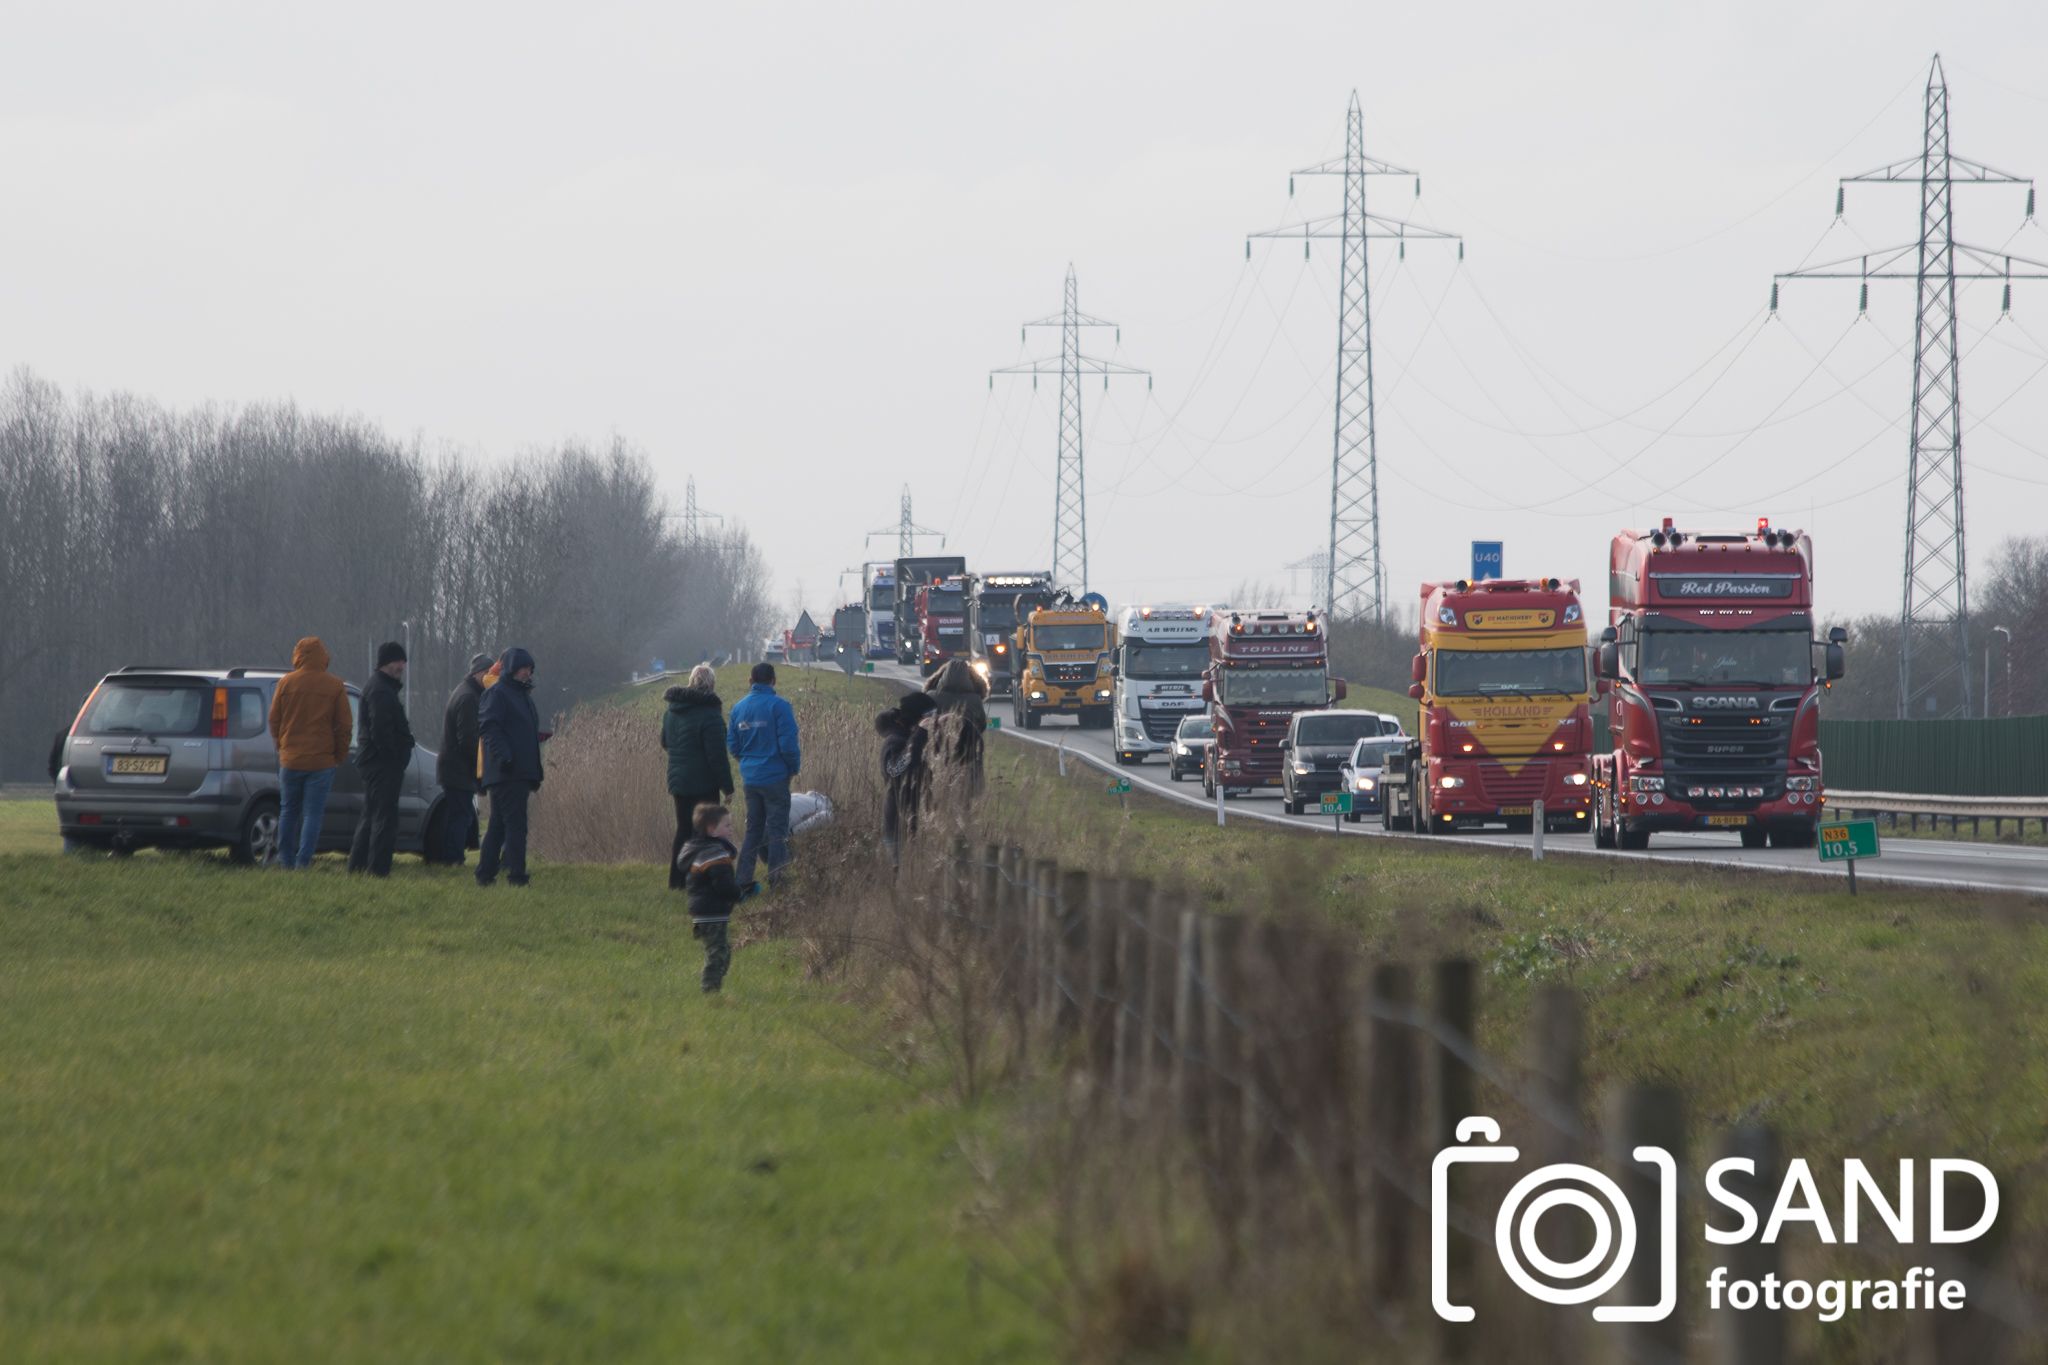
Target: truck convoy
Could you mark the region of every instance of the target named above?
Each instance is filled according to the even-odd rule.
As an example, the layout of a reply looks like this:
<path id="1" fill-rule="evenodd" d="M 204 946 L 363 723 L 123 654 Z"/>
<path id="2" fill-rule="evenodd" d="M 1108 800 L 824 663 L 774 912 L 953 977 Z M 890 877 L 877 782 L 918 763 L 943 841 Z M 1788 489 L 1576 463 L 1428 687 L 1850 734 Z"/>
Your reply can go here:
<path id="1" fill-rule="evenodd" d="M 1230 611 L 1219 608 L 1209 614 L 1206 666 L 1200 692 L 1207 705 L 1215 737 L 1203 773 L 1205 795 L 1215 798 L 1220 784 L 1225 793 L 1282 783 L 1282 743 L 1295 712 L 1324 708 L 1346 696 L 1344 681 L 1328 677 L 1327 628 L 1316 612 Z"/>
<path id="2" fill-rule="evenodd" d="M 964 575 L 957 575 L 918 589 L 915 606 L 919 627 L 918 660 L 921 673 L 927 678 L 955 656 L 966 656 L 968 652 L 966 629 L 968 581 Z"/>
<path id="3" fill-rule="evenodd" d="M 1168 752 L 1182 719 L 1203 709 L 1201 680 L 1209 659 L 1209 612 L 1206 606 L 1172 604 L 1125 607 L 1117 617 L 1117 660 L 1112 697 L 1115 720 L 1115 754 L 1118 764 L 1142 763 L 1147 754 Z"/>
<path id="4" fill-rule="evenodd" d="M 868 659 L 886 659 L 895 653 L 895 625 L 894 570 L 889 564 L 868 564 L 863 571 L 867 626 L 864 652 Z"/>
<path id="5" fill-rule="evenodd" d="M 1591 805 L 1589 759 L 1592 743 L 1587 633 L 1577 582 L 1553 579 L 1423 583 L 1418 653 L 1412 658 L 1410 695 L 1420 702 L 1417 731 L 1403 763 L 1390 764 L 1382 777 L 1382 819 L 1388 827 L 1440 833 L 1488 822 L 1505 822 L 1512 831 L 1531 828 L 1536 803 L 1541 802 L 1547 830 L 1589 829 Z"/>
<path id="6" fill-rule="evenodd" d="M 1036 729 L 1047 714 L 1069 714 L 1084 728 L 1108 727 L 1112 714 L 1114 644 L 1107 612 L 1099 599 L 1074 600 L 1065 595 L 1027 612 L 1010 645 L 1018 663 L 1013 690 L 1014 721 L 1021 729 Z"/>
<path id="7" fill-rule="evenodd" d="M 890 612 L 894 622 L 893 640 L 897 661 L 905 666 L 919 663 L 924 639 L 923 623 L 919 615 L 919 594 L 922 589 L 966 574 L 966 560 L 960 556 L 903 557 L 895 561 L 891 589 Z"/>
<path id="8" fill-rule="evenodd" d="M 986 575 L 974 580 L 969 605 L 968 639 L 974 660 L 982 666 L 992 696 L 1010 695 L 1014 681 L 1016 656 L 1012 652 L 1012 641 L 1025 615 L 1034 608 L 1050 602 L 1053 593 L 1050 572 L 1013 572 Z"/>
<path id="9" fill-rule="evenodd" d="M 1744 846 L 1812 847 L 1825 800 L 1818 726 L 1822 681 L 1814 669 L 1811 541 L 1803 532 L 1774 529 L 1761 517 L 1754 532 L 1690 533 L 1666 518 L 1657 530 L 1620 532 L 1610 545 L 1610 620 L 1596 651 L 1596 672 L 1606 687 L 1612 749 L 1594 758 L 1595 828 L 1599 844 L 1642 850 L 1654 831 L 1725 827 L 1739 831 Z M 1825 681 L 1843 676 L 1845 631 L 1835 628 L 1824 645 Z"/>

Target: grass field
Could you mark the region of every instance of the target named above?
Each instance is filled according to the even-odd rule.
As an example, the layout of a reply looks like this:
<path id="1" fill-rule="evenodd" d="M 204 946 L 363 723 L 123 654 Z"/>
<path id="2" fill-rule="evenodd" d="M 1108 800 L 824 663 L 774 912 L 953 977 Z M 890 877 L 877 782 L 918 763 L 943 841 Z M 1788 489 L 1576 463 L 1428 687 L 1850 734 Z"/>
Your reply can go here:
<path id="1" fill-rule="evenodd" d="M 68 859 L 54 854 L 45 801 L 0 802 L 0 1256 L 0 1360 L 1042 1360 L 1052 1328 L 1011 1297 L 977 1294 L 960 1222 L 978 1193 L 960 1144 L 989 1120 L 930 1097 L 914 1058 L 882 1062 L 869 1012 L 804 986 L 790 949 L 773 943 L 741 947 L 725 998 L 707 1002 L 695 989 L 701 955 L 656 868 L 541 867 L 529 892 L 488 891 L 405 858 L 388 884 L 346 879 L 330 857 L 308 876 L 248 871 L 203 858 Z"/>

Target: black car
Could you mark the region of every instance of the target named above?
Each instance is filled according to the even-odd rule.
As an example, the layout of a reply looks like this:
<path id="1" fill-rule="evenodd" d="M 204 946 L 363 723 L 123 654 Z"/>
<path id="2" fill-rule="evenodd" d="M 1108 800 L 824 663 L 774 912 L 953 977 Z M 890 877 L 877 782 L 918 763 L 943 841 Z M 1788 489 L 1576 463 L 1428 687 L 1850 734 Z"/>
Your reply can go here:
<path id="1" fill-rule="evenodd" d="M 1339 790 L 1342 779 L 1341 770 L 1359 740 L 1399 732 L 1398 722 L 1392 717 L 1366 710 L 1328 710 L 1297 713 L 1291 722 L 1286 739 L 1282 743 L 1282 798 L 1289 814 L 1301 814 L 1309 803 L 1319 801 L 1323 794 Z"/>
<path id="2" fill-rule="evenodd" d="M 1189 715 L 1180 721 L 1168 751 L 1170 779 L 1177 782 L 1190 775 L 1197 776 L 1201 774 L 1207 755 L 1213 744 L 1213 729 L 1211 719 L 1205 714 Z"/>

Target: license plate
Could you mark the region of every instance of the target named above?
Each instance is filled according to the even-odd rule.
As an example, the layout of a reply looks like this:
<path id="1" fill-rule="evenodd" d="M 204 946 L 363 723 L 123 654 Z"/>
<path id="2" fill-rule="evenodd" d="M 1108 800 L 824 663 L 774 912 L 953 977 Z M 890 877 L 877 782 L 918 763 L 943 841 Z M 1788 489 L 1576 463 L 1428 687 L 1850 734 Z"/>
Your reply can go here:
<path id="1" fill-rule="evenodd" d="M 1719 826 L 1740 827 L 1747 826 L 1750 822 L 1749 816 L 1736 814 L 1713 814 L 1706 817 L 1707 826 Z"/>
<path id="2" fill-rule="evenodd" d="M 168 760 L 166 756 L 132 755 L 120 755 L 111 758 L 109 772 L 114 775 L 134 775 L 161 776 L 167 773 Z"/>
<path id="3" fill-rule="evenodd" d="M 1533 806 L 1511 806 L 1502 808 L 1501 814 L 1505 816 L 1533 816 Z"/>

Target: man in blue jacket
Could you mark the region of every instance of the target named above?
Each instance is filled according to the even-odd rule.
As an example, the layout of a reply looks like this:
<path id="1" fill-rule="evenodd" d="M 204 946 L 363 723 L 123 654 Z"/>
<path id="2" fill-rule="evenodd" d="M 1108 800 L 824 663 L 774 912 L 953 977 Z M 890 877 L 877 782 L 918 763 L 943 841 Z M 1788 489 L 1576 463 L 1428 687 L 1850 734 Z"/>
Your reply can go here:
<path id="1" fill-rule="evenodd" d="M 792 779 L 800 772 L 801 758 L 797 726 L 791 704 L 775 692 L 776 673 L 773 665 L 764 662 L 753 666 L 750 693 L 733 706 L 728 720 L 727 748 L 739 762 L 746 803 L 746 826 L 735 875 L 741 888 L 751 887 L 758 858 L 765 843 L 769 885 L 773 885 L 789 859 L 788 838 Z"/>
<path id="2" fill-rule="evenodd" d="M 478 733 L 482 751 L 482 784 L 490 796 L 490 826 L 482 842 L 475 878 L 480 887 L 492 885 L 502 864 L 512 886 L 528 885 L 526 860 L 528 800 L 544 779 L 537 708 L 532 696 L 534 657 L 524 648 L 515 646 L 503 652 L 498 682 L 486 690 L 479 705 Z"/>

